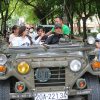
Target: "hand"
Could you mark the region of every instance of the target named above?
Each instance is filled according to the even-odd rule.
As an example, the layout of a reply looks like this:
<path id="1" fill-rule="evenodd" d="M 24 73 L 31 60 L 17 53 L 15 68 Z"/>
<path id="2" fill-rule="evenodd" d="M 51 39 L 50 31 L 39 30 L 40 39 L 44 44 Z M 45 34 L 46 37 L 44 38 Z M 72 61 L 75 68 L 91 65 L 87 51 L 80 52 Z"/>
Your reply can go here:
<path id="1" fill-rule="evenodd" d="M 44 35 L 45 37 L 45 32 L 41 33 L 41 37 L 40 35 L 41 39 Z"/>
<path id="2" fill-rule="evenodd" d="M 8 46 L 9 48 L 13 46 L 12 45 L 11 42 Z"/>

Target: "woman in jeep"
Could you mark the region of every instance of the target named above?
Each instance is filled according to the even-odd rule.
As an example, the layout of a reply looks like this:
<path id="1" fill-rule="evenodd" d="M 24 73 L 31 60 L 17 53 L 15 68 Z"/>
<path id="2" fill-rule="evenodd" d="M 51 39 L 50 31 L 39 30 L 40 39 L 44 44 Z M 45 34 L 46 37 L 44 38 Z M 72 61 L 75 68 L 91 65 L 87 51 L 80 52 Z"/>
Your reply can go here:
<path id="1" fill-rule="evenodd" d="M 28 36 L 26 26 L 21 26 L 19 29 L 19 37 L 14 38 L 12 42 L 11 41 L 11 46 L 29 46 L 33 44 L 33 43 L 30 36 Z"/>

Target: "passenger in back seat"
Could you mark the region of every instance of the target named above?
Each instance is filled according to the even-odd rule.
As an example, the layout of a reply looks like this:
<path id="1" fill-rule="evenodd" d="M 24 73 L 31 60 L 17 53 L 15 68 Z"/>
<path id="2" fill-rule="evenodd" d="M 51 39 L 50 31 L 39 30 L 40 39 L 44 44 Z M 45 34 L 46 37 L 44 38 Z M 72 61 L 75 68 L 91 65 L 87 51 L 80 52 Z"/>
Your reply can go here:
<path id="1" fill-rule="evenodd" d="M 47 38 L 46 34 L 45 36 L 45 31 L 43 26 L 38 26 L 37 29 L 37 35 L 34 40 L 34 38 L 32 38 L 33 44 L 40 44 L 44 43 Z"/>
<path id="2" fill-rule="evenodd" d="M 59 43 L 59 39 L 63 36 L 62 32 L 62 28 L 61 24 L 57 24 L 59 23 L 55 24 L 54 31 L 53 33 L 52 31 L 52 35 L 48 36 L 48 37 L 44 43 L 47 44 L 58 44 Z"/>

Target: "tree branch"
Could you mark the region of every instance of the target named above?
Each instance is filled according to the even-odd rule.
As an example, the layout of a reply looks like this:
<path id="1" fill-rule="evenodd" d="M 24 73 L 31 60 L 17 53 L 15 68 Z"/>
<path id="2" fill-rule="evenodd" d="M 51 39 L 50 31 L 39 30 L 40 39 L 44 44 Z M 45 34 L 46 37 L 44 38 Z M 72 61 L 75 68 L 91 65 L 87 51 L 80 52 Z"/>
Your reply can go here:
<path id="1" fill-rule="evenodd" d="M 15 10 L 19 1 L 20 0 L 17 0 L 17 1 L 13 10 L 9 15 L 7 19 L 8 20 L 11 16 Z"/>
<path id="2" fill-rule="evenodd" d="M 92 3 L 93 1 L 94 0 L 90 0 L 84 4 L 87 5 L 88 3 Z"/>
<path id="3" fill-rule="evenodd" d="M 89 13 L 86 15 L 87 19 L 90 15 L 91 17 L 91 11 L 92 13 L 91 8 L 91 2 L 89 2 L 88 6 L 89 4 Z"/>
<path id="4" fill-rule="evenodd" d="M 32 7 L 36 8 L 36 6 L 32 4 L 32 0 L 31 2 L 29 2 L 26 0 L 22 0 L 24 3 Z"/>
<path id="5" fill-rule="evenodd" d="M 83 0 L 82 0 L 83 6 L 83 10 L 85 17 L 86 15 L 86 5 L 85 5 L 86 0 L 85 1 Z"/>
<path id="6" fill-rule="evenodd" d="M 10 3 L 7 5 L 5 6 L 7 6 L 6 9 L 5 18 L 5 22 L 7 20 L 8 14 L 9 5 Z"/>

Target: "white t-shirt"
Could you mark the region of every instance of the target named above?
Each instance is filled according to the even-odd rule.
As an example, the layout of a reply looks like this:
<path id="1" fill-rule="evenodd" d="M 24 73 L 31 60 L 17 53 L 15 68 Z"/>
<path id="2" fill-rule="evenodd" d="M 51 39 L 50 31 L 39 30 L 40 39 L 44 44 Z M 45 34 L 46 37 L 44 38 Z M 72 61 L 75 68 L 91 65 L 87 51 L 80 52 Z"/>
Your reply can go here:
<path id="1" fill-rule="evenodd" d="M 38 34 L 34 31 L 33 33 L 29 33 L 29 36 L 33 39 L 35 39 L 36 36 L 37 38 Z"/>
<path id="2" fill-rule="evenodd" d="M 10 44 L 15 37 L 18 37 L 16 36 L 12 33 L 11 35 L 10 33 L 9 40 Z"/>
<path id="3" fill-rule="evenodd" d="M 25 38 L 19 37 L 15 37 L 11 43 L 12 46 L 30 46 L 31 43 L 30 42 L 29 38 L 26 36 Z"/>
<path id="4" fill-rule="evenodd" d="M 41 39 L 39 36 L 37 39 L 32 39 L 32 42 L 35 44 L 42 44 Z"/>
<path id="5" fill-rule="evenodd" d="M 35 38 L 39 35 L 35 32 L 32 33 L 29 33 L 29 35 L 32 39 L 33 44 L 42 44 L 41 39 L 39 36 L 36 40 Z"/>

